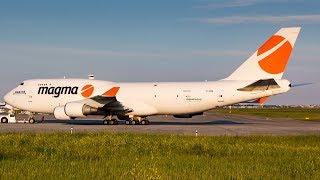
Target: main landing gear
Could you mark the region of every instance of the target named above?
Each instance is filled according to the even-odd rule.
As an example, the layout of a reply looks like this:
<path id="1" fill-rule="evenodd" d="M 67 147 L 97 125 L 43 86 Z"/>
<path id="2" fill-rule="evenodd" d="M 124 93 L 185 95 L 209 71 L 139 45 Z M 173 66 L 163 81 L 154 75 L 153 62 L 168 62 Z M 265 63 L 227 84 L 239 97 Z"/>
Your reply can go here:
<path id="1" fill-rule="evenodd" d="M 129 118 L 125 119 L 125 124 L 128 125 L 146 125 L 150 124 L 149 120 L 147 118 L 143 117 L 127 117 Z M 106 125 L 115 125 L 119 124 L 119 121 L 116 119 L 112 118 L 112 116 L 106 116 L 104 120 L 103 119 L 103 124 Z"/>
<path id="2" fill-rule="evenodd" d="M 118 124 L 118 120 L 114 119 L 110 120 L 104 120 L 103 123 L 105 125 L 117 125 Z"/>
<path id="3" fill-rule="evenodd" d="M 103 124 L 106 125 L 117 125 L 118 124 L 118 120 L 117 119 L 113 119 L 112 116 L 107 116 L 106 116 L 104 121 L 103 119 Z"/>
<path id="4" fill-rule="evenodd" d="M 150 124 L 149 120 L 146 118 L 137 117 L 133 117 L 131 118 L 130 118 L 126 120 L 125 119 L 125 124 L 128 125 L 146 125 Z"/>

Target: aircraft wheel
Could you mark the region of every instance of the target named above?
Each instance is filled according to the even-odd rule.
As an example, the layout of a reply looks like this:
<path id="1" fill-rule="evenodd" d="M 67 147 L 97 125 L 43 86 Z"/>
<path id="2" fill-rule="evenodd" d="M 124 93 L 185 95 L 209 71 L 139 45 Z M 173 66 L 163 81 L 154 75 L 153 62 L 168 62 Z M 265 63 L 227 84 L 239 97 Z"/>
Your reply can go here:
<path id="1" fill-rule="evenodd" d="M 128 125 L 132 124 L 131 123 L 130 120 L 125 120 L 125 124 Z"/>
<path id="2" fill-rule="evenodd" d="M 34 118 L 30 118 L 29 121 L 29 123 L 34 124 L 35 123 L 35 119 Z"/>
<path id="3" fill-rule="evenodd" d="M 108 120 L 103 120 L 103 124 L 106 125 L 108 125 L 108 123 L 109 125 Z"/>
<path id="4" fill-rule="evenodd" d="M 138 123 L 138 121 L 133 120 L 129 123 L 132 125 L 137 125 Z"/>
<path id="5" fill-rule="evenodd" d="M 103 123 L 105 125 L 114 125 L 118 124 L 117 120 L 104 120 Z"/>
<path id="6" fill-rule="evenodd" d="M 113 119 L 109 121 L 109 125 L 116 125 L 117 124 L 117 120 L 115 120 Z"/>
<path id="7" fill-rule="evenodd" d="M 1 118 L 1 123 L 8 123 L 8 119 L 6 117 L 2 117 L 4 118 Z"/>
<path id="8" fill-rule="evenodd" d="M 143 120 L 139 123 L 142 125 L 148 125 L 149 123 L 149 121 L 147 120 Z"/>

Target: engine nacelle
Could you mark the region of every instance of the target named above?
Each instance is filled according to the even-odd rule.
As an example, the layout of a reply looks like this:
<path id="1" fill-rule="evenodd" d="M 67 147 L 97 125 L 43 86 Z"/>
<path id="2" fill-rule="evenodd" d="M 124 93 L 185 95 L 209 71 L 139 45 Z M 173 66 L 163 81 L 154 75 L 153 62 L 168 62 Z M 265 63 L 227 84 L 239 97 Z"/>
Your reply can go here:
<path id="1" fill-rule="evenodd" d="M 64 106 L 58 106 L 60 107 L 56 107 L 54 110 L 54 116 L 56 119 L 63 120 L 70 120 L 71 118 L 67 115 L 66 115 L 64 110 Z"/>
<path id="2" fill-rule="evenodd" d="M 98 113 L 98 109 L 82 103 L 70 102 L 72 103 L 67 103 L 64 107 L 65 114 L 69 116 L 70 117 L 84 117 L 88 115 L 93 115 Z"/>

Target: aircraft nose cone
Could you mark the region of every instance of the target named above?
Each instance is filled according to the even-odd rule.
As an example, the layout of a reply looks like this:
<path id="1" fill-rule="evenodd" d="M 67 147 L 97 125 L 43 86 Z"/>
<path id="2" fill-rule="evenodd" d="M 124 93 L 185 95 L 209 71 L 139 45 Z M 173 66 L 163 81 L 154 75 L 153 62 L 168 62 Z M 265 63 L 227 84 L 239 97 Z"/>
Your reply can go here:
<path id="1" fill-rule="evenodd" d="M 12 104 L 12 100 L 11 95 L 12 94 L 8 93 L 4 96 L 4 100 L 7 104 L 11 105 Z"/>

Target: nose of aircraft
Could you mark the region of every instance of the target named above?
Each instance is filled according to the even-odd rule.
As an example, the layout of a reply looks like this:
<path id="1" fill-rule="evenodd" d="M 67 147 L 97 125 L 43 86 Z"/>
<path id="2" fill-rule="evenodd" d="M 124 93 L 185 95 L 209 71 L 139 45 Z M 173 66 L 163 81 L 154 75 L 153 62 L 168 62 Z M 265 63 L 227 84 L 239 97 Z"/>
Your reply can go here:
<path id="1" fill-rule="evenodd" d="M 11 92 L 7 93 L 4 97 L 4 100 L 7 104 L 12 105 L 12 101 Z"/>

